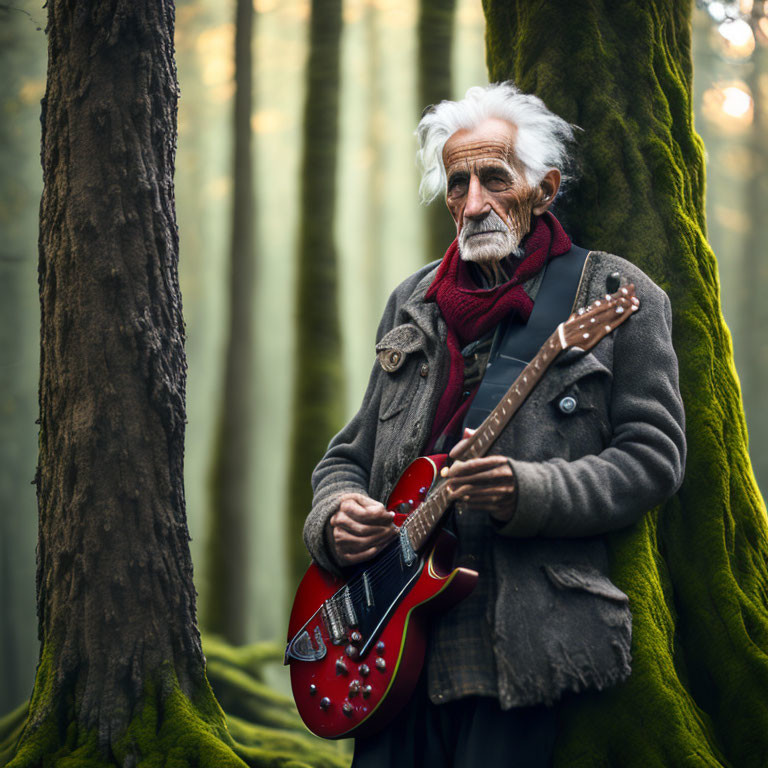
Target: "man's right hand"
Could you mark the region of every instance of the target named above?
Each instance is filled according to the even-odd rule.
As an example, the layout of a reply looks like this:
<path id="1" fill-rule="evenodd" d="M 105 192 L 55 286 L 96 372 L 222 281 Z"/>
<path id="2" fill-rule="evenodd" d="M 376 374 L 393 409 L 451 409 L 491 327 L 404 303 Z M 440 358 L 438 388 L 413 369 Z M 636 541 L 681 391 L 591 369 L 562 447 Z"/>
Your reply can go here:
<path id="1" fill-rule="evenodd" d="M 353 565 L 369 559 L 389 544 L 397 535 L 399 529 L 393 523 L 394 513 L 387 510 L 384 505 L 360 493 L 347 493 L 341 497 L 338 509 L 329 520 L 330 538 L 340 565 Z"/>

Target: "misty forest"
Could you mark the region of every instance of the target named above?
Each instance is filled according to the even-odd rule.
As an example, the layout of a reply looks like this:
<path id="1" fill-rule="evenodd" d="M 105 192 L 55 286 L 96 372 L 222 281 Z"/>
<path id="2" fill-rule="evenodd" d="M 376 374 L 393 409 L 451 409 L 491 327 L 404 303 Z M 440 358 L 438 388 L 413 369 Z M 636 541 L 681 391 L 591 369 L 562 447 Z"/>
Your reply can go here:
<path id="1" fill-rule="evenodd" d="M 642 269 L 670 295 L 688 442 L 686 477 L 678 493 L 635 525 L 608 536 L 612 579 L 630 598 L 633 615 L 633 674 L 624 684 L 566 705 L 555 751 L 558 768 L 681 766 L 761 768 L 768 764 L 768 520 L 760 488 L 768 488 L 768 338 L 768 80 L 768 1 L 660 0 L 517 2 L 494 0 L 111 0 L 0 3 L 0 586 L 0 766 L 273 766 L 345 768 L 352 758 L 349 742 L 320 740 L 304 727 L 294 707 L 283 657 L 287 619 L 295 589 L 309 562 L 300 533 L 312 499 L 310 475 L 334 433 L 358 410 L 372 364 L 377 323 L 392 288 L 416 269 L 443 256 L 456 231 L 442 202 L 419 204 L 414 130 L 424 108 L 478 85 L 510 79 L 580 129 L 575 150 L 578 177 L 554 209 L 576 243 L 622 255 Z"/>

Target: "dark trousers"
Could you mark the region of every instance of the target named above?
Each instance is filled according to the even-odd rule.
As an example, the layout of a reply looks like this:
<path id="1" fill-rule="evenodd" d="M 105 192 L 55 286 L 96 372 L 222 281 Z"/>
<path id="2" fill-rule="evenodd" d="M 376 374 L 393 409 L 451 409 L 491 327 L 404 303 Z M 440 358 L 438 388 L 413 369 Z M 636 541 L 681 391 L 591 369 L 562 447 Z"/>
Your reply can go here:
<path id="1" fill-rule="evenodd" d="M 370 737 L 355 740 L 353 768 L 551 768 L 555 738 L 556 709 L 542 705 L 502 711 L 494 697 L 470 697 L 439 705 L 432 704 L 427 698 L 423 677 L 409 704 L 385 730 Z"/>

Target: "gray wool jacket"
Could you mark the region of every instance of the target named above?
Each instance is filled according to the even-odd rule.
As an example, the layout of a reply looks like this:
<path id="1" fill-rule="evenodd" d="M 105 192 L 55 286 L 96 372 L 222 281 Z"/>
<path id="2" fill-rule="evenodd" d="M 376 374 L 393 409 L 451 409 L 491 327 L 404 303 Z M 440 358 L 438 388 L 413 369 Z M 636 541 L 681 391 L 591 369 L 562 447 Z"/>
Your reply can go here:
<path id="1" fill-rule="evenodd" d="M 490 562 L 477 564 L 493 573 L 493 608 L 487 618 L 495 667 L 496 693 L 503 708 L 555 702 L 566 690 L 602 689 L 630 675 L 631 613 L 627 596 L 610 581 L 604 534 L 632 525 L 647 511 L 674 493 L 682 481 L 685 458 L 684 413 L 678 385 L 678 365 L 671 338 L 671 309 L 667 295 L 634 265 L 614 255 L 591 251 L 583 270 L 574 307 L 584 306 L 605 293 L 607 276 L 619 271 L 623 284 L 634 283 L 641 309 L 588 353 L 573 347 L 557 358 L 490 451 L 510 457 L 518 487 L 517 508 L 510 522 L 493 530 Z M 436 304 L 422 300 L 436 273 L 436 263 L 421 269 L 395 289 L 386 306 L 377 335 L 377 355 L 360 411 L 332 440 L 312 476 L 314 500 L 304 528 L 305 543 L 314 560 L 328 570 L 339 571 L 326 541 L 326 525 L 344 493 L 354 490 L 384 502 L 406 466 L 424 450 L 449 370 L 445 324 Z M 456 697 L 431 673 L 429 693 L 435 703 Z M 566 414 L 557 405 L 566 394 L 575 397 L 578 407 Z M 381 359 L 398 360 L 396 370 L 384 371 Z"/>

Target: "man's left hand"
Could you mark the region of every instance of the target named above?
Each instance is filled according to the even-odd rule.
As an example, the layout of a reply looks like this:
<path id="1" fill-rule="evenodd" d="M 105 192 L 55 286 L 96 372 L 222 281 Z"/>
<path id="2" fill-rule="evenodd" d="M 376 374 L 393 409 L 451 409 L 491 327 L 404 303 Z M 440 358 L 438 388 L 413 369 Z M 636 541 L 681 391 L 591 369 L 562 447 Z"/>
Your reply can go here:
<path id="1" fill-rule="evenodd" d="M 514 513 L 516 501 L 517 486 L 511 465 L 506 457 L 499 455 L 493 455 L 484 457 L 466 460 L 457 460 L 449 467 L 443 469 L 441 475 L 452 481 L 449 485 L 450 497 L 454 500 L 460 500 L 473 507 L 485 510 L 495 519 L 502 522 L 508 521 Z M 465 439 L 459 442 L 449 454 L 453 458 L 461 453 L 467 437 L 472 433 L 466 430 Z"/>

